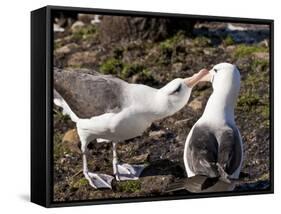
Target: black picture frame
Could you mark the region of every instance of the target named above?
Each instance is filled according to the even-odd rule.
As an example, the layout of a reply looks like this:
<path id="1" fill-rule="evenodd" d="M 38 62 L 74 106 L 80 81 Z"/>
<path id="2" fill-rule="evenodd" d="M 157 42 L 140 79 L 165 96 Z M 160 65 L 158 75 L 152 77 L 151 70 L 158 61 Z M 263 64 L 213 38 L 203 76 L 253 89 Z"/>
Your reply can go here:
<path id="1" fill-rule="evenodd" d="M 266 194 L 274 192 L 274 111 L 274 24 L 274 20 L 211 16 L 193 15 L 165 13 L 116 10 L 70 7 L 54 6 L 47 6 L 31 12 L 31 201 L 37 204 L 47 207 L 53 207 L 100 204 L 136 202 L 183 199 L 234 196 L 261 194 Z M 182 17 L 200 20 L 247 23 L 262 24 L 266 24 L 270 26 L 270 180 L 271 184 L 269 190 L 264 190 L 245 192 L 206 193 L 180 196 L 164 197 L 134 198 L 109 199 L 84 201 L 56 202 L 53 201 L 53 181 L 52 176 L 53 170 L 52 166 L 53 150 L 52 124 L 53 92 L 52 74 L 53 60 L 53 41 L 52 14 L 54 11 L 89 13 L 109 15 L 135 15 L 154 17 Z"/>

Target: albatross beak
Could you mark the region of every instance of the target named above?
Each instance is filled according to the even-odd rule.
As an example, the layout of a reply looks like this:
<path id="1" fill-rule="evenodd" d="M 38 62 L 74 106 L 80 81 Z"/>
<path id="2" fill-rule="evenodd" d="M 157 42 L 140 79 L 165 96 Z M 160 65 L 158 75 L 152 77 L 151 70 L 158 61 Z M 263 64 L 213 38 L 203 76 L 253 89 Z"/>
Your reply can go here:
<path id="1" fill-rule="evenodd" d="M 193 87 L 199 82 L 202 81 L 211 81 L 212 76 L 207 69 L 202 69 L 197 73 L 192 76 L 193 77 L 185 78 L 184 81 L 188 87 L 192 88 Z"/>
<path id="2" fill-rule="evenodd" d="M 214 73 L 211 69 L 208 73 L 208 74 L 201 78 L 199 82 L 211 82 L 212 83 L 214 75 Z"/>

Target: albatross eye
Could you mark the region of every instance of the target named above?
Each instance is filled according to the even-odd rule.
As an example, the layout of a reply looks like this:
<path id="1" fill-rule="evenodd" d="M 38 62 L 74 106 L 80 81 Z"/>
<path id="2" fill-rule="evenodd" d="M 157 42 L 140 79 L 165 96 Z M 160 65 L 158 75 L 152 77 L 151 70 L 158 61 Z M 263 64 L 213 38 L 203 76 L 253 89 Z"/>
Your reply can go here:
<path id="1" fill-rule="evenodd" d="M 181 83 L 176 89 L 177 90 L 175 90 L 170 94 L 173 94 L 178 93 L 181 89 L 182 85 L 181 87 Z"/>
<path id="2" fill-rule="evenodd" d="M 213 70 L 217 73 L 218 69 L 214 68 Z"/>

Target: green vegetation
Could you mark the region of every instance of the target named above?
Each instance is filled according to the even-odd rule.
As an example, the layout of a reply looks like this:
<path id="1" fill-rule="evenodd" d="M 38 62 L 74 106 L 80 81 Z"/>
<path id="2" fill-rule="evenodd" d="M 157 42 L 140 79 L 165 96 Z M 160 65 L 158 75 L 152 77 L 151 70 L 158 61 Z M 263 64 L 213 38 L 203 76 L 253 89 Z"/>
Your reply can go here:
<path id="1" fill-rule="evenodd" d="M 227 46 L 234 45 L 235 43 L 235 42 L 232 36 L 230 35 L 226 35 L 228 36 L 224 39 L 223 43 Z"/>
<path id="2" fill-rule="evenodd" d="M 249 91 L 246 92 L 239 97 L 238 102 L 238 106 L 243 107 L 244 107 L 243 110 L 250 110 L 251 107 L 257 105 L 259 102 L 259 96 Z"/>
<path id="3" fill-rule="evenodd" d="M 184 40 L 184 35 L 181 31 L 173 36 L 167 39 L 160 43 L 159 42 L 159 46 L 161 54 L 161 55 L 159 59 L 160 64 L 169 64 L 172 57 L 173 53 L 175 49 L 179 44 L 180 41 Z"/>
<path id="4" fill-rule="evenodd" d="M 93 25 L 85 25 L 87 26 L 82 26 L 77 29 L 73 32 L 72 37 L 75 40 L 84 40 L 82 39 L 86 40 L 93 36 L 96 32 L 96 27 Z"/>
<path id="5" fill-rule="evenodd" d="M 258 180 L 268 180 L 270 177 L 269 173 L 265 173 L 261 175 Z"/>
<path id="6" fill-rule="evenodd" d="M 62 140 L 62 134 L 57 132 L 55 132 L 53 138 L 54 143 L 53 152 L 53 156 L 55 161 L 57 160 L 63 156 L 65 152 L 65 147 L 64 149 L 61 142 Z"/>
<path id="7" fill-rule="evenodd" d="M 62 47 L 62 42 L 54 41 L 54 50 L 58 49 Z"/>
<path id="8" fill-rule="evenodd" d="M 102 63 L 100 67 L 100 71 L 104 74 L 111 74 L 116 75 L 121 72 L 121 71 L 123 68 L 123 64 L 121 60 L 113 58 L 110 58 L 106 60 Z"/>
<path id="9" fill-rule="evenodd" d="M 123 78 L 127 78 L 133 76 L 135 74 L 139 73 L 143 73 L 147 75 L 149 75 L 149 73 L 145 68 L 145 67 L 139 64 L 124 64 L 123 68 L 121 72 L 121 77 Z"/>
<path id="10" fill-rule="evenodd" d="M 238 102 L 238 109 L 243 110 L 241 111 L 251 112 L 262 116 L 263 120 L 259 122 L 261 122 L 261 124 L 268 128 L 270 124 L 269 118 L 270 114 L 269 101 L 262 103 L 262 101 L 263 99 L 256 94 L 251 94 L 251 92 L 248 92 L 247 90 L 247 92 L 240 96 Z"/>
<path id="11" fill-rule="evenodd" d="M 267 47 L 259 46 L 255 45 L 251 45 L 239 44 L 241 45 L 237 45 L 236 49 L 234 51 L 234 57 L 244 57 L 250 55 L 254 54 L 252 53 L 263 52 L 267 52 L 269 51 Z"/>
<path id="12" fill-rule="evenodd" d="M 71 187 L 72 185 L 72 187 L 77 189 L 83 186 L 89 185 L 87 184 L 89 183 L 88 180 L 86 178 L 82 178 L 77 181 L 72 183 Z"/>
<path id="13" fill-rule="evenodd" d="M 264 102 L 267 97 L 268 96 L 262 97 L 259 94 L 260 83 L 266 81 L 266 78 L 268 78 L 266 73 L 262 72 L 257 72 L 251 71 L 253 72 L 249 73 L 245 80 L 243 82 L 244 86 L 241 94 L 238 100 L 238 106 L 243 107 L 244 110 L 250 110 L 249 108 L 252 106 L 259 105 L 263 105 L 268 104 L 268 101 Z"/>
<path id="14" fill-rule="evenodd" d="M 242 86 L 240 95 L 238 101 L 238 109 L 248 112 L 253 112 L 259 115 L 264 119 L 260 123 L 266 127 L 269 127 L 269 118 L 270 114 L 269 101 L 269 80 L 268 73 L 269 64 L 268 60 L 261 60 L 255 59 L 250 62 L 249 68 L 250 66 L 250 71 L 246 77 L 242 82 Z M 267 84 L 264 86 L 265 82 Z"/>
<path id="15" fill-rule="evenodd" d="M 211 43 L 210 39 L 204 36 L 199 36 L 195 38 L 194 38 L 193 42 L 195 46 L 202 47 L 206 47 L 210 45 Z"/>
<path id="16" fill-rule="evenodd" d="M 250 90 L 255 90 L 259 87 L 260 83 L 268 79 L 268 77 L 266 73 L 258 72 L 257 71 L 253 69 L 247 76 L 244 82 L 245 86 Z"/>
<path id="17" fill-rule="evenodd" d="M 266 118 L 269 118 L 270 112 L 270 110 L 269 105 L 265 105 L 264 108 L 261 109 L 261 115 Z"/>
<path id="18" fill-rule="evenodd" d="M 58 120 L 58 121 L 63 123 L 68 121 L 70 119 L 68 115 L 61 113 L 63 112 L 54 108 L 53 111 L 54 115 L 54 119 Z"/>
<path id="19" fill-rule="evenodd" d="M 122 59 L 123 58 L 123 54 L 124 50 L 123 49 L 118 47 L 119 48 L 115 48 L 113 51 L 113 55 L 115 56 L 112 56 L 116 59 Z"/>
<path id="20" fill-rule="evenodd" d="M 83 65 L 83 64 L 78 63 L 76 64 L 72 63 L 74 64 L 71 64 L 71 67 L 77 69 L 85 67 Z"/>
<path id="21" fill-rule="evenodd" d="M 254 60 L 251 64 L 251 70 L 254 71 L 259 70 L 263 72 L 267 71 L 265 70 L 269 68 L 269 60 L 263 59 L 259 60 L 258 59 Z"/>
<path id="22" fill-rule="evenodd" d="M 141 190 L 141 184 L 140 180 L 132 180 L 128 181 L 125 181 L 118 183 L 117 190 L 120 192 L 132 193 L 137 192 Z"/>
<path id="23" fill-rule="evenodd" d="M 160 43 L 160 48 L 162 51 L 165 50 L 174 48 L 180 41 L 184 39 L 184 34 L 181 32 L 178 33 L 171 37 Z"/>
<path id="24" fill-rule="evenodd" d="M 130 64 L 124 63 L 119 59 L 113 58 L 109 58 L 102 63 L 100 67 L 100 71 L 104 74 L 109 74 L 116 75 L 124 79 L 127 78 L 131 77 L 136 74 L 139 74 L 146 79 L 148 79 L 152 78 L 151 74 L 144 66 L 137 63 L 134 63 Z"/>

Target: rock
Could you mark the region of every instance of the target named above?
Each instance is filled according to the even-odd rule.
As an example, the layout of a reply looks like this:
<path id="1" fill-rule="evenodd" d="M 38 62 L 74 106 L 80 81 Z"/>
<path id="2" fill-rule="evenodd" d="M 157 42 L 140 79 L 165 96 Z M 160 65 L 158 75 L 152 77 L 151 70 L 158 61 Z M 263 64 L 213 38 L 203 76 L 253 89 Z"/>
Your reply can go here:
<path id="1" fill-rule="evenodd" d="M 140 80 L 141 79 L 140 74 L 136 74 L 132 76 L 132 78 L 131 82 L 134 83 L 138 83 Z"/>
<path id="2" fill-rule="evenodd" d="M 91 20 L 91 24 L 95 25 L 101 22 L 101 20 L 103 16 L 97 15 L 96 14 L 93 20 Z"/>
<path id="3" fill-rule="evenodd" d="M 269 53 L 267 52 L 257 52 L 252 54 L 258 59 L 265 60 L 269 60 Z"/>
<path id="4" fill-rule="evenodd" d="M 157 137 L 158 138 L 164 135 L 165 135 L 166 132 L 162 130 L 158 130 L 160 131 L 152 131 L 149 133 L 149 137 L 153 137 L 153 138 Z"/>
<path id="5" fill-rule="evenodd" d="M 212 53 L 213 52 L 209 49 L 203 49 L 203 53 L 206 55 L 211 55 Z"/>
<path id="6" fill-rule="evenodd" d="M 96 56 L 96 52 L 92 51 L 86 51 L 82 52 L 77 52 L 71 55 L 68 60 L 67 63 L 68 66 L 79 67 L 81 67 L 86 64 L 93 64 L 95 61 Z"/>
<path id="7" fill-rule="evenodd" d="M 147 153 L 145 154 L 144 154 L 136 156 L 132 156 L 130 162 L 135 164 L 139 163 L 143 163 L 147 161 L 148 159 L 149 154 Z"/>
<path id="8" fill-rule="evenodd" d="M 202 101 L 200 97 L 197 97 L 191 101 L 188 105 L 191 109 L 192 107 L 192 110 L 197 111 L 202 109 L 203 105 Z"/>
<path id="9" fill-rule="evenodd" d="M 269 41 L 265 39 L 265 40 L 262 41 L 258 44 L 261 46 L 265 47 L 269 47 Z"/>
<path id="10" fill-rule="evenodd" d="M 141 190 L 146 193 L 155 194 L 164 193 L 164 191 L 168 185 L 168 184 L 172 183 L 173 179 L 173 176 L 171 175 L 167 175 L 163 176 L 157 175 L 159 176 L 151 176 L 143 177 L 141 180 Z"/>
<path id="11" fill-rule="evenodd" d="M 193 21 L 180 19 L 176 18 L 149 18 L 135 17 L 113 16 L 104 16 L 102 20 L 99 24 L 99 30 L 101 36 L 100 38 L 103 43 L 117 42 L 123 40 L 127 41 L 136 40 L 144 40 L 159 41 L 167 38 L 175 34 L 180 30 L 184 31 L 187 34 L 191 34 L 193 27 L 195 23 Z"/>
<path id="12" fill-rule="evenodd" d="M 71 152 L 76 153 L 81 153 L 80 148 L 79 150 L 79 146 L 80 140 L 76 129 L 72 129 L 68 131 L 67 131 L 64 136 L 62 140 L 62 142 Z"/>
<path id="13" fill-rule="evenodd" d="M 177 73 L 181 72 L 183 68 L 183 63 L 174 63 L 172 66 L 172 72 Z"/>
<path id="14" fill-rule="evenodd" d="M 60 27 L 58 24 L 54 23 L 53 28 L 53 29 L 55 33 L 60 32 L 64 32 L 65 31 L 64 28 Z"/>
<path id="15" fill-rule="evenodd" d="M 81 21 L 77 21 L 73 23 L 71 27 L 72 32 L 75 32 L 80 29 L 84 26 L 86 25 Z"/>
<path id="16" fill-rule="evenodd" d="M 236 46 L 234 45 L 229 45 L 224 49 L 228 52 L 231 53 L 236 49 Z"/>
<path id="17" fill-rule="evenodd" d="M 97 15 L 91 14 L 78 14 L 78 21 L 80 21 L 86 24 L 90 24 L 92 20 L 95 20 L 95 16 Z"/>
<path id="18" fill-rule="evenodd" d="M 179 120 L 175 122 L 175 125 L 178 126 L 182 126 L 188 124 L 189 121 L 191 121 L 191 118 L 186 118 L 188 119 Z"/>
<path id="19" fill-rule="evenodd" d="M 68 54 L 72 52 L 79 47 L 78 45 L 74 43 L 69 43 L 71 44 L 68 44 L 59 48 L 55 50 L 55 54 L 59 54 L 64 55 Z"/>
<path id="20" fill-rule="evenodd" d="M 63 12 L 58 10 L 54 10 L 52 13 L 52 17 L 54 18 L 54 22 L 60 26 L 66 28 L 67 28 L 72 25 L 72 23 L 76 21 L 77 19 L 77 13 L 73 13 L 72 11 L 66 12 L 65 11 Z"/>

